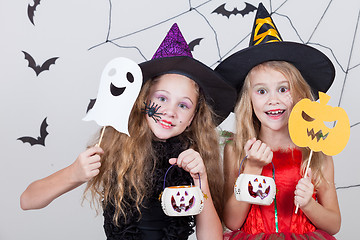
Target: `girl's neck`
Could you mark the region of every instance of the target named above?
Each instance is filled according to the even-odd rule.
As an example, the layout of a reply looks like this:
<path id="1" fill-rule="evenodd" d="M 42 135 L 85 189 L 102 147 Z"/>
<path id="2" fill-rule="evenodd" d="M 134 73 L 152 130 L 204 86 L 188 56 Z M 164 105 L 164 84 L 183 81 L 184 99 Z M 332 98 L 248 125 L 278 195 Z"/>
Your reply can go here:
<path id="1" fill-rule="evenodd" d="M 270 129 L 264 128 L 260 128 L 259 139 L 263 142 L 265 143 L 273 150 L 283 149 L 294 148 L 296 147 L 292 140 L 291 140 L 289 132 L 287 128 L 280 130 L 275 131 Z"/>

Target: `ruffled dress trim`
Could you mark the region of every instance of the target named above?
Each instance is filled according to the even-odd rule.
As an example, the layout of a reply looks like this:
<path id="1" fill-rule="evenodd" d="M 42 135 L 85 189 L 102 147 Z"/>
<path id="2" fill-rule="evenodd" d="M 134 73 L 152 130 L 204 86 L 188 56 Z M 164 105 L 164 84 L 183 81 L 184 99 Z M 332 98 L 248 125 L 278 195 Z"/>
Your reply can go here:
<path id="1" fill-rule="evenodd" d="M 159 200 L 159 196 L 163 190 L 164 178 L 166 172 L 170 166 L 168 159 L 176 157 L 183 151 L 189 147 L 189 141 L 182 136 L 178 136 L 167 140 L 166 142 L 152 142 L 153 148 L 156 154 L 154 174 L 148 177 L 151 191 L 142 204 L 146 207 L 141 208 L 141 218 L 139 221 L 139 213 L 135 207 L 135 203 L 126 196 L 129 207 L 125 220 L 124 216 L 119 216 L 118 222 L 118 226 L 114 225 L 113 218 L 115 212 L 115 208 L 110 202 L 105 206 L 103 214 L 104 218 L 104 229 L 108 240 L 118 240 L 159 239 L 164 240 L 187 239 L 194 232 L 195 220 L 194 216 L 178 217 L 170 217 L 164 214 Z M 177 167 L 172 167 L 169 171 L 165 180 L 165 186 L 188 185 L 193 184 L 193 180 L 189 173 L 182 169 Z"/>
<path id="2" fill-rule="evenodd" d="M 281 240 L 336 240 L 336 238 L 330 235 L 326 232 L 321 230 L 314 230 L 316 231 L 301 234 L 286 232 L 285 234 L 284 232 L 280 233 L 261 233 L 253 235 L 239 230 L 239 231 L 225 233 L 223 239 L 226 240 Z"/>

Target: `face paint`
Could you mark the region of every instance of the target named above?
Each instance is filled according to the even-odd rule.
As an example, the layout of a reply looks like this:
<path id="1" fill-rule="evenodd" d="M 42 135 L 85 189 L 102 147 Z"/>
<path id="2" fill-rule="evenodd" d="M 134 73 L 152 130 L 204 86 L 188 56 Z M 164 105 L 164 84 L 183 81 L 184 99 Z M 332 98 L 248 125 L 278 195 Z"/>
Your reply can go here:
<path id="1" fill-rule="evenodd" d="M 176 74 L 164 74 L 157 79 L 155 83 L 151 86 L 149 94 L 147 98 L 147 107 L 149 112 L 145 115 L 145 117 L 149 127 L 153 133 L 155 137 L 161 140 L 165 140 L 179 135 L 185 131 L 187 126 L 190 125 L 194 117 L 198 99 L 198 95 L 194 81 L 182 75 Z M 157 118 L 159 113 L 161 113 L 161 118 Z M 156 109 L 156 114 L 154 114 Z"/>
<path id="2" fill-rule="evenodd" d="M 158 120 L 161 119 L 161 116 L 159 116 L 164 114 L 156 112 L 160 109 L 161 106 L 157 106 L 159 105 L 154 103 L 151 104 L 151 100 L 149 100 L 149 104 L 148 104 L 145 102 L 144 101 L 145 107 L 146 108 L 142 109 L 142 113 L 144 113 L 148 115 L 150 117 L 154 120 L 156 124 Z"/>

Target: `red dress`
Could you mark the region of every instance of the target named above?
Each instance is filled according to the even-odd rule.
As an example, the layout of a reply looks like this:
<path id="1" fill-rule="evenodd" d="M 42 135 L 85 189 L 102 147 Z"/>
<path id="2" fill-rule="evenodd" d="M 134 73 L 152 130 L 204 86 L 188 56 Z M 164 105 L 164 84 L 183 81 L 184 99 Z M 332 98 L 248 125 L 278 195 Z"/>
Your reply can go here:
<path id="1" fill-rule="evenodd" d="M 252 205 L 249 212 L 246 220 L 240 230 L 229 232 L 224 234 L 224 240 L 246 239 L 250 240 L 275 239 L 335 239 L 334 237 L 323 231 L 317 229 L 299 208 L 297 215 L 295 214 L 294 195 L 295 188 L 300 178 L 300 169 L 302 158 L 301 150 L 295 149 L 287 151 L 275 151 L 273 157 L 272 161 L 275 167 L 275 180 L 277 191 L 276 198 L 279 232 L 276 234 L 275 213 L 275 201 L 269 206 Z M 273 167 L 271 163 L 263 168 L 262 176 L 273 177 Z"/>

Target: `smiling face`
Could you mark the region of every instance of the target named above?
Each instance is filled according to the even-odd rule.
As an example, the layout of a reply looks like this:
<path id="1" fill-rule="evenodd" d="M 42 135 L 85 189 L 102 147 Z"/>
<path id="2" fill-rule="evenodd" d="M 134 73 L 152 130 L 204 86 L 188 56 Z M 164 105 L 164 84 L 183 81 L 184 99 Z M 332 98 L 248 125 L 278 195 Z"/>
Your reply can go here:
<path id="1" fill-rule="evenodd" d="M 101 126 L 113 126 L 117 131 L 128 134 L 128 119 L 133 105 L 140 91 L 142 82 L 142 73 L 139 65 L 129 59 L 120 57 L 111 60 L 105 67 L 102 73 L 100 84 L 96 101 L 92 109 L 88 113 L 84 119 L 85 121 L 94 120 Z"/>
<path id="2" fill-rule="evenodd" d="M 161 118 L 156 121 L 146 113 L 146 119 L 149 127 L 156 137 L 161 140 L 165 140 L 180 134 L 190 125 L 195 114 L 199 94 L 195 82 L 189 78 L 185 76 L 177 74 L 166 74 L 161 76 L 157 79 L 155 84 L 151 87 L 149 96 L 147 100 L 152 105 L 160 107 L 157 111 L 160 115 Z"/>
<path id="3" fill-rule="evenodd" d="M 250 73 L 250 86 L 249 93 L 254 112 L 261 124 L 261 131 L 287 131 L 288 118 L 293 107 L 293 100 L 290 93 L 290 84 L 283 74 L 268 67 L 254 68 Z"/>

